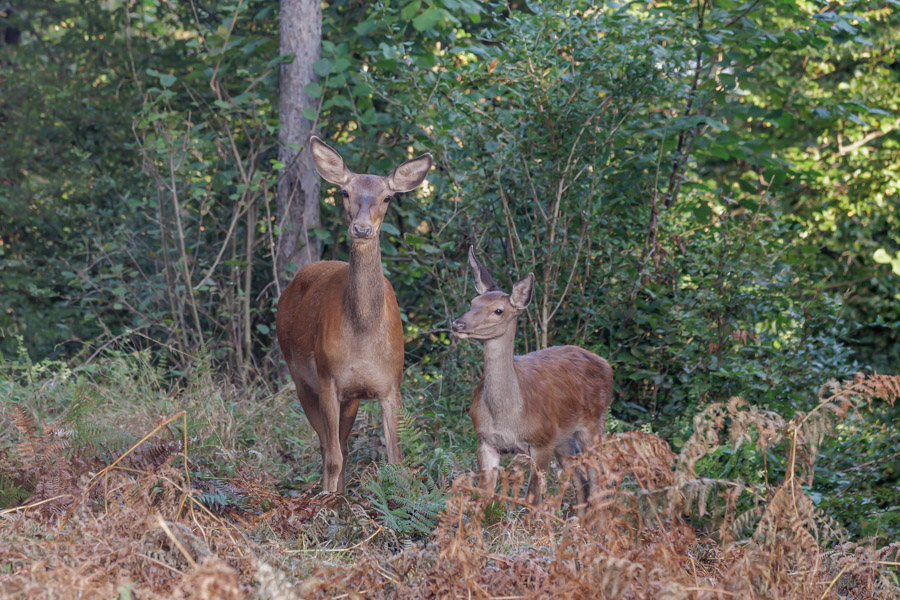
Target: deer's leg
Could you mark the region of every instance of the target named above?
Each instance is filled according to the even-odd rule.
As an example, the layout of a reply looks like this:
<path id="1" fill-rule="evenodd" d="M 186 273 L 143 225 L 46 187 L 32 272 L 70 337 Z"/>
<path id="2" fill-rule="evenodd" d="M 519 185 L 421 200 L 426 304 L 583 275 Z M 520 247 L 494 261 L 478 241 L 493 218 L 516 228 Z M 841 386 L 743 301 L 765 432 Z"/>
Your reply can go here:
<path id="1" fill-rule="evenodd" d="M 325 438 L 324 427 L 324 422 L 319 407 L 319 397 L 309 387 L 295 379 L 297 394 L 305 415 L 308 421 L 316 433 L 320 444 L 320 450 L 324 465 L 325 453 L 325 447 L 324 442 Z"/>
<path id="2" fill-rule="evenodd" d="M 320 380 L 319 410 L 322 418 L 323 434 L 321 440 L 323 455 L 323 491 L 330 492 L 338 492 L 339 480 L 342 473 L 343 459 L 339 435 L 340 413 L 339 397 L 336 384 L 333 379 L 324 379 Z"/>
<path id="3" fill-rule="evenodd" d="M 587 503 L 589 490 L 588 485 L 588 481 L 582 469 L 579 468 L 574 470 L 574 482 L 577 503 L 576 510 L 579 516 L 584 517 L 584 508 Z M 557 446 L 555 450 L 556 457 L 561 467 L 565 468 L 572 456 L 579 454 L 581 450 L 577 441 L 574 436 Z"/>
<path id="4" fill-rule="evenodd" d="M 338 493 L 345 493 L 345 476 L 349 455 L 348 438 L 356 417 L 360 402 L 359 400 L 350 400 L 341 405 L 339 431 L 340 444 L 343 460 L 338 481 Z"/>
<path id="5" fill-rule="evenodd" d="M 594 431 L 582 430 L 575 431 L 575 439 L 583 451 L 592 447 L 595 441 L 599 444 L 602 440 L 603 430 L 598 427 Z M 585 486 L 586 503 L 589 501 L 591 490 L 596 491 L 598 488 L 598 477 L 595 469 L 588 468 L 586 475 L 588 480 Z"/>
<path id="6" fill-rule="evenodd" d="M 500 456 L 496 449 L 485 443 L 479 441 L 477 452 L 477 460 L 479 468 L 481 480 L 481 486 L 491 493 L 495 492 L 497 473 L 500 463 Z"/>
<path id="7" fill-rule="evenodd" d="M 295 380 L 297 393 L 298 398 L 308 421 L 321 439 L 322 435 L 322 418 L 319 409 L 319 405 L 318 396 L 307 386 L 303 383 Z"/>
<path id="8" fill-rule="evenodd" d="M 397 415 L 401 405 L 401 395 L 399 389 L 394 389 L 388 394 L 386 398 L 379 398 L 382 414 L 382 420 L 386 449 L 388 463 L 393 464 L 402 462 L 402 453 L 400 447 L 398 434 Z"/>
<path id="9" fill-rule="evenodd" d="M 532 469 L 526 496 L 526 500 L 536 507 L 540 506 L 542 499 L 542 484 L 544 484 L 546 471 L 549 465 L 550 458 L 553 450 L 552 448 L 538 448 L 532 447 L 528 450 L 532 460 Z"/>

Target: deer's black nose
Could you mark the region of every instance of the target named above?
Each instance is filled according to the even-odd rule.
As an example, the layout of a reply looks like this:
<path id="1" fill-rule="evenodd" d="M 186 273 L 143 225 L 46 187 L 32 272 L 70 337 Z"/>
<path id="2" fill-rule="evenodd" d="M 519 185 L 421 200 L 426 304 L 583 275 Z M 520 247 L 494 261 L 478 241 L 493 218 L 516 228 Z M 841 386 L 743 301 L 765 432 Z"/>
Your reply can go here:
<path id="1" fill-rule="evenodd" d="M 369 236 L 372 231 L 372 226 L 364 226 L 357 224 L 353 224 L 352 228 L 354 235 L 361 236 Z"/>
<path id="2" fill-rule="evenodd" d="M 460 319 L 456 319 L 451 323 L 451 327 L 452 331 L 457 332 L 461 331 L 465 329 L 465 322 Z"/>

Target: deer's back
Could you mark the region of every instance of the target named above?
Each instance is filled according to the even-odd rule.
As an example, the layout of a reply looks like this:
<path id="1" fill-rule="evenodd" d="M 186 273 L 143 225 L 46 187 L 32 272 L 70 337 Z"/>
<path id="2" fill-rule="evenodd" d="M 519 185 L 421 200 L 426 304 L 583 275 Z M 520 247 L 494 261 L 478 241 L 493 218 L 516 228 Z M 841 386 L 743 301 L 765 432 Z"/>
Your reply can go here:
<path id="1" fill-rule="evenodd" d="M 526 444 L 540 446 L 556 443 L 560 437 L 569 437 L 577 429 L 601 433 L 605 428 L 606 414 L 613 396 L 613 371 L 608 361 L 578 346 L 556 346 L 515 357 L 515 368 L 522 400 L 522 409 L 517 415 L 504 410 L 503 398 L 488 399 L 482 381 L 476 389 L 470 413 L 478 433 L 490 432 L 501 437 L 516 437 Z"/>
<path id="2" fill-rule="evenodd" d="M 373 321 L 364 332 L 354 330 L 345 305 L 350 283 L 350 265 L 341 261 L 318 261 L 302 268 L 282 293 L 277 307 L 276 330 L 281 350 L 296 383 L 303 382 L 318 392 L 318 372 L 327 372 L 335 378 L 345 397 L 371 398 L 387 392 L 394 385 L 399 385 L 403 367 L 403 333 L 398 304 L 391 283 L 384 277 L 384 308 L 381 319 Z"/>
<path id="3" fill-rule="evenodd" d="M 532 411 L 548 410 L 552 404 L 558 404 L 557 408 L 583 415 L 588 418 L 598 418 L 607 411 L 612 399 L 613 379 L 612 368 L 606 360 L 580 347 L 568 345 L 551 347 L 516 357 L 515 367 L 526 408 Z"/>

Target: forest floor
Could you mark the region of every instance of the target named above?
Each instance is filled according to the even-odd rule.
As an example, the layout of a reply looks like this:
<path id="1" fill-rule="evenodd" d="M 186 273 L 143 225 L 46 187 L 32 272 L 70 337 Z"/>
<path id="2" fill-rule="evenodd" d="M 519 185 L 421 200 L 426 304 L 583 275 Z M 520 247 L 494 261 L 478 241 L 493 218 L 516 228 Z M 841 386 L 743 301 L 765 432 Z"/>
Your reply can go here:
<path id="1" fill-rule="evenodd" d="M 253 397 L 202 372 L 181 390 L 166 389 L 152 370 L 105 364 L 101 376 L 29 373 L 22 382 L 0 382 L 0 598 L 484 598 L 719 598 L 900 598 L 900 542 L 881 544 L 855 539 L 815 507 L 807 492 L 819 444 L 838 421 L 876 400 L 894 404 L 900 395 L 900 377 L 858 375 L 854 380 L 823 386 L 816 409 L 786 419 L 737 399 L 707 406 L 695 417 L 693 434 L 677 455 L 663 438 L 637 431 L 612 434 L 573 465 L 550 475 L 547 499 L 539 510 L 523 504 L 527 465 L 515 459 L 504 469 L 497 491 L 479 490 L 468 463 L 429 448 L 430 464 L 420 464 L 422 438 L 407 426 L 407 464 L 386 466 L 377 459 L 378 429 L 374 411 L 362 411 L 355 432 L 348 495 L 317 494 L 318 445 L 287 393 Z M 785 468 L 765 474 L 765 485 L 699 476 L 697 467 L 720 446 L 748 444 L 783 454 Z M 585 514 L 576 516 L 570 482 L 578 468 L 594 473 L 597 485 Z"/>

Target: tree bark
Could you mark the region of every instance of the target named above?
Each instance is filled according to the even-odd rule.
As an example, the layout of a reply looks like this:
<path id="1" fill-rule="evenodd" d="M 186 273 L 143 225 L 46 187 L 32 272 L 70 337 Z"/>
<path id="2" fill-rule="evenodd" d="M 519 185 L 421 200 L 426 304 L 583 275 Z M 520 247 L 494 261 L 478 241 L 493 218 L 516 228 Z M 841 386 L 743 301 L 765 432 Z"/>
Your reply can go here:
<path id="1" fill-rule="evenodd" d="M 276 219 L 278 234 L 274 255 L 276 284 L 278 296 L 301 267 L 320 259 L 321 245 L 318 239 L 308 235 L 309 228 L 320 225 L 320 183 L 308 145 L 308 138 L 313 132 L 313 122 L 302 115 L 305 108 L 318 109 L 313 99 L 306 93 L 306 86 L 317 79 L 313 65 L 321 57 L 321 39 L 322 17 L 320 0 L 280 0 L 280 55 L 294 54 L 295 58 L 291 63 L 281 64 L 279 86 L 279 120 L 280 126 L 278 160 L 287 166 L 278 184 L 276 204 Z M 281 358 L 277 340 L 270 356 L 273 360 L 277 379 L 283 381 L 288 379 L 286 366 Z"/>
<path id="2" fill-rule="evenodd" d="M 317 238 L 309 239 L 308 228 L 320 225 L 320 184 L 307 143 L 313 131 L 313 122 L 302 115 L 305 108 L 317 109 L 317 104 L 305 91 L 306 86 L 317 79 L 312 64 L 321 57 L 321 39 L 322 17 L 320 0 L 280 0 L 280 55 L 295 54 L 295 60 L 280 67 L 279 110 L 279 161 L 288 166 L 279 183 L 276 210 L 276 220 L 280 227 L 276 251 L 277 289 L 279 293 L 301 267 L 320 258 L 321 246 Z M 299 154 L 287 144 L 303 148 Z"/>

